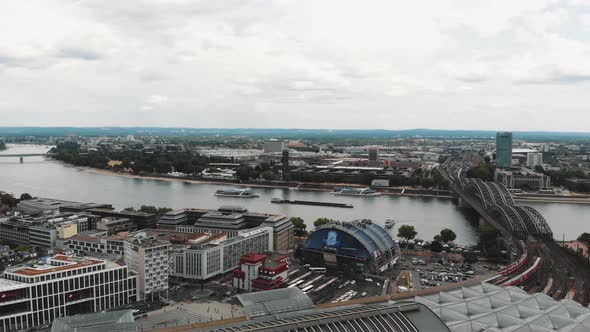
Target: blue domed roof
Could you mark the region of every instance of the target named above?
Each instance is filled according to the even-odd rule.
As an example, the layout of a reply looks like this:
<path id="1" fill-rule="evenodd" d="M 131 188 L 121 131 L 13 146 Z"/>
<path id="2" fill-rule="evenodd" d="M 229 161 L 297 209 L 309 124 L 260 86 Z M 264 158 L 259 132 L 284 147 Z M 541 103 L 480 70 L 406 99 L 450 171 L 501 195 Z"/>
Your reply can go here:
<path id="1" fill-rule="evenodd" d="M 369 258 L 374 259 L 380 257 L 391 259 L 393 255 L 393 250 L 395 243 L 392 237 L 385 229 L 380 226 L 367 221 L 357 221 L 353 222 L 331 222 L 320 227 L 311 233 L 306 242 L 305 248 L 309 249 L 324 250 L 332 251 L 342 255 L 364 258 Z"/>

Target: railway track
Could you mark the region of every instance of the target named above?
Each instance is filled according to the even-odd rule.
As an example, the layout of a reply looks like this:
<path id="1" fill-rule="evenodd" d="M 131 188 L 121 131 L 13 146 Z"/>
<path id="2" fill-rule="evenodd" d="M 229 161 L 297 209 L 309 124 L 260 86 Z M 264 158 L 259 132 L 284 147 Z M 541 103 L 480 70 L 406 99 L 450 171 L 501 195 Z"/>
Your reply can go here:
<path id="1" fill-rule="evenodd" d="M 563 248 L 553 241 L 545 241 L 541 242 L 528 242 L 529 255 L 534 256 L 541 257 L 543 262 L 535 276 L 523 282 L 520 286 L 528 292 L 546 292 L 547 295 L 557 300 L 566 298 L 569 294 L 576 301 L 586 306 L 590 300 L 589 296 L 590 292 L 590 266 L 584 262 L 580 261 L 578 257 L 569 253 Z"/>

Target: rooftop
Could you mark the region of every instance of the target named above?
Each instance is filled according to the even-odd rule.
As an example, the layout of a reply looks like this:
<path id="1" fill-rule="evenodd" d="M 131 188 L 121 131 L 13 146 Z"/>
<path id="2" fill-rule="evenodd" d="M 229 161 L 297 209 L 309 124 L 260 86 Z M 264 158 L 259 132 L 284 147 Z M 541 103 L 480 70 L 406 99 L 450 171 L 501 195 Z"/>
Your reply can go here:
<path id="1" fill-rule="evenodd" d="M 48 259 L 44 264 L 39 264 L 32 267 L 28 266 L 17 266 L 6 270 L 6 272 L 26 276 L 34 276 L 47 274 L 60 271 L 63 271 L 80 268 L 88 266 L 103 264 L 105 261 L 87 258 L 75 258 L 62 255 L 58 255 Z M 52 261 L 56 261 L 65 262 L 65 265 L 52 264 Z"/>

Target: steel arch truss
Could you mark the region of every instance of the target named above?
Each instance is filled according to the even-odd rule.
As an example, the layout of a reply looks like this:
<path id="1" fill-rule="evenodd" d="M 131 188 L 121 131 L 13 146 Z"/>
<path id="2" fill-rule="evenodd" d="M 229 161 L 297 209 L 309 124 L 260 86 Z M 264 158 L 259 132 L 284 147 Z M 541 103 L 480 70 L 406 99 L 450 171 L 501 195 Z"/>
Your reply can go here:
<path id="1" fill-rule="evenodd" d="M 553 234 L 549 226 L 544 218 L 538 211 L 531 207 L 523 206 L 516 206 L 497 205 L 490 207 L 487 211 L 488 215 L 500 223 L 504 227 L 512 232 L 518 239 L 525 239 L 530 235 L 538 238 L 551 239 Z"/>
<path id="2" fill-rule="evenodd" d="M 527 226 L 530 234 L 541 238 L 552 239 L 553 235 L 552 231 L 550 227 L 547 223 L 544 217 L 535 209 L 531 207 L 527 206 L 519 206 L 518 208 L 519 212 L 527 222 Z"/>
<path id="3" fill-rule="evenodd" d="M 495 205 L 506 205 L 510 206 L 514 205 L 514 200 L 511 194 L 504 185 L 492 182 L 487 182 L 477 179 L 473 179 L 465 185 L 465 190 L 468 195 L 477 198 L 483 208 L 488 208 Z"/>
<path id="4" fill-rule="evenodd" d="M 513 235 L 519 239 L 526 239 L 529 234 L 527 224 L 519 212 L 516 207 L 503 205 L 494 205 L 487 210 L 488 215 L 498 222 L 506 229 L 510 231 Z"/>
<path id="5" fill-rule="evenodd" d="M 485 184 L 491 189 L 495 199 L 498 204 L 514 206 L 515 204 L 512 194 L 508 191 L 507 187 L 502 184 L 501 184 L 494 182 L 486 182 Z"/>

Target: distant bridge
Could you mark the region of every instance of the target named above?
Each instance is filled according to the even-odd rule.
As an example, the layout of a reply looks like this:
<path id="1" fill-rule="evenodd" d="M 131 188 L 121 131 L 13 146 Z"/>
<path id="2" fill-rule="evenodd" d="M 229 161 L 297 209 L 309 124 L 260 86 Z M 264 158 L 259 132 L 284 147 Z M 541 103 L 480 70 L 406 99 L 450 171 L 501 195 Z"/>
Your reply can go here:
<path id="1" fill-rule="evenodd" d="M 52 156 L 55 154 L 45 153 L 32 153 L 28 154 L 0 154 L 0 157 L 26 157 L 43 156 Z"/>
<path id="2" fill-rule="evenodd" d="M 25 162 L 24 161 L 24 157 L 39 157 L 37 156 L 46 157 L 51 157 L 55 155 L 56 154 L 50 153 L 22 153 L 20 154 L 0 154 L 0 158 L 19 158 L 21 163 Z"/>

